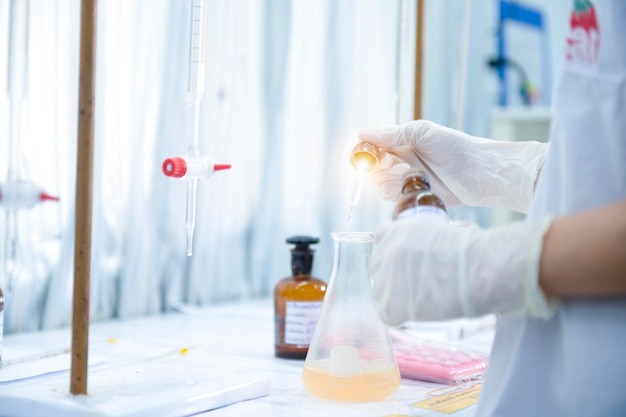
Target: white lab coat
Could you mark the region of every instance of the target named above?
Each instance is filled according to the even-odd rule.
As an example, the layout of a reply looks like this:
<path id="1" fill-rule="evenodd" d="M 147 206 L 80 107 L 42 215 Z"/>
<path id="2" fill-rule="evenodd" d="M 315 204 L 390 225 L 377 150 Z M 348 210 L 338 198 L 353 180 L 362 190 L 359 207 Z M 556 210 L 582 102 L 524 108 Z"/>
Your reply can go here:
<path id="1" fill-rule="evenodd" d="M 555 316 L 547 321 L 524 318 L 500 317 L 488 372 L 476 416 L 568 416 L 626 416 L 626 298 L 622 298 L 586 299 L 563 301 Z M 528 218 L 532 220 L 548 215 L 560 216 L 614 202 L 626 198 L 626 0 L 592 0 L 595 15 L 569 16 L 571 30 L 566 43 L 566 63 L 555 98 L 550 147 Z"/>

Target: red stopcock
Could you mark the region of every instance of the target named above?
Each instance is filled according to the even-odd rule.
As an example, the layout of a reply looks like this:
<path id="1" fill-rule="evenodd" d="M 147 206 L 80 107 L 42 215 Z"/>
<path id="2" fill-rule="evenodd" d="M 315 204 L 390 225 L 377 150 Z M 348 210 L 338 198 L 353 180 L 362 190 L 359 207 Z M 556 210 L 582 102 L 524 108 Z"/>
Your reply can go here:
<path id="1" fill-rule="evenodd" d="M 46 201 L 59 201 L 58 197 L 49 194 L 39 187 L 29 181 L 21 181 L 8 181 L 4 183 L 0 183 L 0 207 L 11 209 L 31 208 L 38 203 Z"/>
<path id="2" fill-rule="evenodd" d="M 166 176 L 183 179 L 208 179 L 215 171 L 226 170 L 231 168 L 231 164 L 220 164 L 206 157 L 173 157 L 165 159 L 162 165 L 163 172 Z"/>

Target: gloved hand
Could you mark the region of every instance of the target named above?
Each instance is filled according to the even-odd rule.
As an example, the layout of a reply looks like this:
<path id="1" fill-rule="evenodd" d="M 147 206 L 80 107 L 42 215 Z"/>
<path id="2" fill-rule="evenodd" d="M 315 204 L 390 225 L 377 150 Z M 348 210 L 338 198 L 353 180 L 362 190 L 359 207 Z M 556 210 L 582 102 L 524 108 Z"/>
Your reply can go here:
<path id="1" fill-rule="evenodd" d="M 395 202 L 401 195 L 401 176 L 410 169 L 421 168 L 429 174 L 432 189 L 449 209 L 461 205 L 509 208 L 521 212 L 527 212 L 533 197 L 535 184 L 544 161 L 548 145 L 540 142 L 505 142 L 476 137 L 424 120 L 418 120 L 399 126 L 378 126 L 367 129 L 359 133 L 359 141 L 375 144 L 384 152 L 378 170 L 369 175 L 370 180 L 380 186 L 381 197 Z"/>
<path id="2" fill-rule="evenodd" d="M 549 318 L 554 310 L 554 303 L 547 300 L 538 283 L 539 261 L 542 248 L 543 237 L 552 221 L 548 218 L 536 223 L 529 222 L 491 229 L 481 229 L 476 226 L 458 226 L 450 224 L 444 215 L 423 213 L 418 215 L 382 224 L 375 232 L 370 271 L 375 295 L 384 321 L 393 325 L 412 320 L 440 320 L 461 317 L 472 317 L 492 313 L 517 313 L 540 318 Z"/>

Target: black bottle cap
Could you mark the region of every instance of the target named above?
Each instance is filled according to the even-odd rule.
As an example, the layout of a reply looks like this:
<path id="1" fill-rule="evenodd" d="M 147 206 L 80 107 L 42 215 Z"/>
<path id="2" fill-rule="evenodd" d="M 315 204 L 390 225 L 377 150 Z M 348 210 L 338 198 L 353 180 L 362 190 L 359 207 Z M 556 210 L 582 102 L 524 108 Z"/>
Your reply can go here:
<path id="1" fill-rule="evenodd" d="M 296 246 L 290 250 L 292 251 L 291 259 L 292 275 L 303 275 L 310 274 L 312 268 L 314 251 L 310 247 L 311 244 L 315 244 L 319 242 L 319 238 L 307 236 L 292 236 L 285 241 Z"/>

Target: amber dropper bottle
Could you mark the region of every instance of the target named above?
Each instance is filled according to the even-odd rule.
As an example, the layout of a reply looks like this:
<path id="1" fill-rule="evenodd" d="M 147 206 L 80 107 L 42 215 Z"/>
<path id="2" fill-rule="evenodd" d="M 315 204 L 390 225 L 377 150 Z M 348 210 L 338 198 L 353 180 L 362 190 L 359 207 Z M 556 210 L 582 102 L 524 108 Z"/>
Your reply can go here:
<path id="1" fill-rule="evenodd" d="M 274 295 L 275 317 L 275 355 L 280 358 L 299 359 L 305 359 L 309 346 L 319 315 L 326 289 L 326 282 L 311 275 L 314 251 L 310 248 L 311 244 L 319 243 L 319 239 L 307 236 L 293 236 L 285 241 L 296 246 L 291 251 L 291 259 L 292 275 L 280 280 L 275 287 Z"/>
<path id="2" fill-rule="evenodd" d="M 396 205 L 393 215 L 393 220 L 409 217 L 424 212 L 431 212 L 441 214 L 447 216 L 446 208 L 442 200 L 430 190 L 430 183 L 427 174 L 421 170 L 411 170 L 404 175 L 402 181 L 402 195 Z"/>

